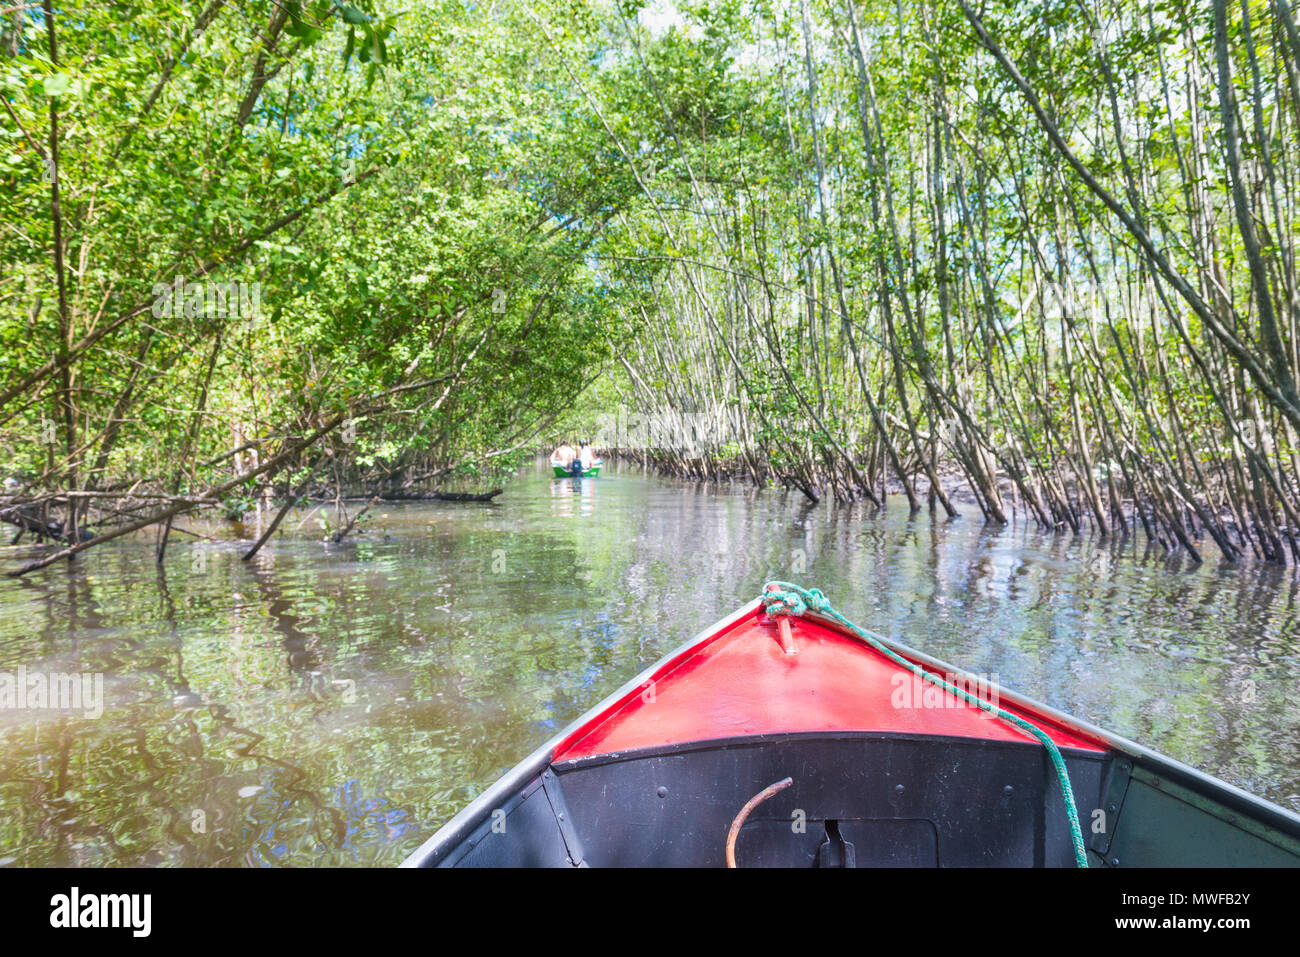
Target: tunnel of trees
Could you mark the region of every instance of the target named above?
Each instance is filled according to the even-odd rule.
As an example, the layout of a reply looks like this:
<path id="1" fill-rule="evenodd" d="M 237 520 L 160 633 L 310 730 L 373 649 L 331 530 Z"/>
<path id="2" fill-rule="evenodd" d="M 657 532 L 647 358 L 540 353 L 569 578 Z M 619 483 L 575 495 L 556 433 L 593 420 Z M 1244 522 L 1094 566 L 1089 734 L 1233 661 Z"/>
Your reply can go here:
<path id="1" fill-rule="evenodd" d="M 0 521 L 48 544 L 9 574 L 23 574 L 136 530 L 152 532 L 161 562 L 176 519 L 208 508 L 234 515 L 274 500 L 265 540 L 295 501 L 489 491 L 556 432 L 613 407 L 688 422 L 693 441 L 639 440 L 635 452 L 670 472 L 794 487 L 811 501 L 904 500 L 906 507 L 953 516 L 960 502 L 992 523 L 1022 514 L 1046 529 L 1141 535 L 1167 549 L 1294 565 L 1300 560 L 1300 303 L 1295 258 L 1300 142 L 1300 34 L 1290 0 L 1053 0 L 1046 2 L 891 0 L 723 0 L 679 4 L 593 1 L 161 0 L 139 5 L 0 1 Z"/>

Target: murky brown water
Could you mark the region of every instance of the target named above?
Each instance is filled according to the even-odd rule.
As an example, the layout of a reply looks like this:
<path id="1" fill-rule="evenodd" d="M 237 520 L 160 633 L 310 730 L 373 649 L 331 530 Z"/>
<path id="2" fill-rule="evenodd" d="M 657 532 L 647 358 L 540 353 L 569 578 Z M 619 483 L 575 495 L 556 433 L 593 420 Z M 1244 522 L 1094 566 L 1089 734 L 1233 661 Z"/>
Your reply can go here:
<path id="1" fill-rule="evenodd" d="M 820 587 L 851 619 L 1155 748 L 1295 810 L 1300 808 L 1300 646 L 1297 639 L 1297 584 L 1288 572 L 1179 565 L 1134 547 L 984 528 L 976 517 L 940 524 L 896 506 L 879 519 L 862 510 L 802 507 L 799 497 L 741 488 L 699 488 L 610 467 L 598 481 L 551 480 L 543 462 L 521 475 L 493 505 L 386 506 L 359 540 L 325 547 L 313 517 L 245 566 L 235 542 L 192 544 L 178 536 L 161 571 L 145 538 L 99 547 L 74 564 L 0 583 L 0 673 L 102 672 L 103 715 L 0 707 L 0 863 L 20 865 L 176 864 L 237 866 L 395 864 L 509 766 L 648 663 L 757 594 L 765 579 L 785 578 Z M 32 551 L 0 548 L 5 566 Z"/>

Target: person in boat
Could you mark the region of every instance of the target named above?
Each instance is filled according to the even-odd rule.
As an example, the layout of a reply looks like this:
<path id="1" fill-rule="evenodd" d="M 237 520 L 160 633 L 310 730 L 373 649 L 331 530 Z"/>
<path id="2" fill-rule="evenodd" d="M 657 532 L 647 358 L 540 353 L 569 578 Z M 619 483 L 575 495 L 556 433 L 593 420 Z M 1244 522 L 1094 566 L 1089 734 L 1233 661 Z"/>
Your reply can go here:
<path id="1" fill-rule="evenodd" d="M 595 462 L 594 452 L 591 445 L 586 441 L 581 441 L 578 455 L 583 471 L 591 470 Z"/>
<path id="2" fill-rule="evenodd" d="M 583 476 L 587 467 L 584 462 L 582 456 L 582 449 L 585 448 L 585 444 L 579 440 L 579 450 L 574 452 L 574 456 L 568 468 L 569 474 L 575 478 L 579 478 Z"/>
<path id="3" fill-rule="evenodd" d="M 579 455 L 565 439 L 556 449 L 551 456 L 551 461 L 552 465 L 568 470 Z"/>

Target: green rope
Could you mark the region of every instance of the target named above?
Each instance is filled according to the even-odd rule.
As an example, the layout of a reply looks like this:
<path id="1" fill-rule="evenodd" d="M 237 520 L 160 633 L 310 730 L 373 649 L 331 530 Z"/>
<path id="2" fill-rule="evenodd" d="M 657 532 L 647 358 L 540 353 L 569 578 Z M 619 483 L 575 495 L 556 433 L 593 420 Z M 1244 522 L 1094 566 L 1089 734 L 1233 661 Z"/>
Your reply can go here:
<path id="1" fill-rule="evenodd" d="M 820 590 L 803 588 L 792 583 L 775 581 L 765 584 L 762 599 L 764 607 L 769 616 L 783 615 L 821 619 L 847 630 L 894 662 L 921 678 L 957 696 L 1034 737 L 1046 748 L 1054 767 L 1065 806 L 1077 867 L 1088 868 L 1088 864 L 1082 832 L 1069 775 L 1064 759 L 1056 745 L 1046 733 L 1030 722 L 977 697 L 898 655 L 878 638 L 842 616 Z"/>

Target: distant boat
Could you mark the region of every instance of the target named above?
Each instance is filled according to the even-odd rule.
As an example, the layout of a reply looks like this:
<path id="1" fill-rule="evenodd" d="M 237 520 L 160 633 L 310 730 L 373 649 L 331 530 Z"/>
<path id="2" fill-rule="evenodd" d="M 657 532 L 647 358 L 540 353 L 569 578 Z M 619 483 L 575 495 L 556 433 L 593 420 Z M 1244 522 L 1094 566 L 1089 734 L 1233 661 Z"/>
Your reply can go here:
<path id="1" fill-rule="evenodd" d="M 590 468 L 583 470 L 566 468 L 552 461 L 552 465 L 555 478 L 580 477 L 598 477 L 603 461 L 597 458 Z"/>
<path id="2" fill-rule="evenodd" d="M 769 866 L 790 867 L 1034 867 L 1300 866 L 1300 816 L 1162 755 L 843 621 L 818 592 L 787 592 L 774 582 L 759 599 L 687 642 L 604 700 L 514 768 L 447 823 L 403 863 L 408 867 L 626 866 L 645 867 Z M 809 596 L 807 610 L 791 616 L 800 594 Z M 1075 814 L 1067 813 L 1066 793 L 1072 794 Z"/>

